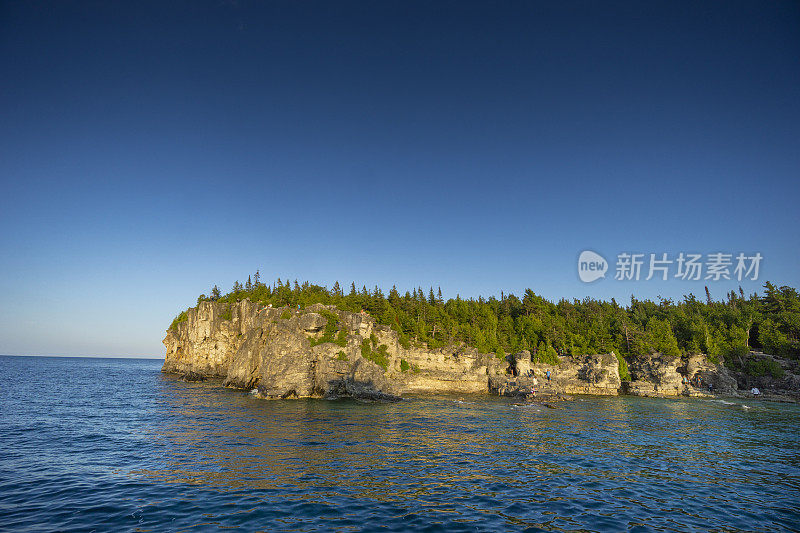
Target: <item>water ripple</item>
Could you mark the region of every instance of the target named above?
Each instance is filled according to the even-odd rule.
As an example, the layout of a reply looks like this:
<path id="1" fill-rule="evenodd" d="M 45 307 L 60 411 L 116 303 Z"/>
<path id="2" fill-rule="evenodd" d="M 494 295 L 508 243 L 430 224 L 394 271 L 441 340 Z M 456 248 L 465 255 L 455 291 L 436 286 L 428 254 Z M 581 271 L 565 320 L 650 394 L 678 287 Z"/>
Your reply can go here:
<path id="1" fill-rule="evenodd" d="M 0 529 L 38 531 L 130 530 L 360 531 L 380 528 L 390 531 L 483 531 L 488 530 L 575 531 L 795 530 L 800 508 L 800 410 L 793 405 L 730 401 L 584 397 L 551 410 L 482 396 L 418 397 L 393 405 L 314 401 L 269 402 L 210 383 L 186 383 L 160 374 L 157 361 L 0 357 L 1 430 L 0 435 Z"/>

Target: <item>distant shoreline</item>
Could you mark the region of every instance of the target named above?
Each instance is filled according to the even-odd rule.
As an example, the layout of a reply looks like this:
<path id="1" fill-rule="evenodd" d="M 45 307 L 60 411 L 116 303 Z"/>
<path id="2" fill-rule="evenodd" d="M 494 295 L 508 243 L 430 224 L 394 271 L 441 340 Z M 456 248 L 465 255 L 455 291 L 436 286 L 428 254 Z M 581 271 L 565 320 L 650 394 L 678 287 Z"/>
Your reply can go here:
<path id="1" fill-rule="evenodd" d="M 64 358 L 87 359 L 124 359 L 147 360 L 158 360 L 163 361 L 164 357 L 162 356 L 153 357 L 135 356 L 113 356 L 109 355 L 103 356 L 77 355 L 40 355 L 18 354 L 0 354 L 0 357 L 43 358 Z"/>

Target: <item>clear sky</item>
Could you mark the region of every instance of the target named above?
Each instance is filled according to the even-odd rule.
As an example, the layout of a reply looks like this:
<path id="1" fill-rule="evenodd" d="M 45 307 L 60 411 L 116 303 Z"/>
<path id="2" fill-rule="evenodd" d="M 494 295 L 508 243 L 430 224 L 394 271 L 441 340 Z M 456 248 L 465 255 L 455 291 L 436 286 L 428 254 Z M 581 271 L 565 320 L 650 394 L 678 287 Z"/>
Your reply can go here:
<path id="1" fill-rule="evenodd" d="M 445 297 L 521 293 L 527 287 L 548 298 L 679 297 L 691 291 L 701 296 L 705 283 L 718 298 L 741 285 L 750 293 L 767 281 L 800 287 L 800 2 L 650 2 L 262 2 L 213 0 L 208 2 L 0 2 L 0 354 L 163 356 L 161 340 L 172 318 L 215 283 L 225 290 L 259 268 L 265 281 L 283 278 L 406 289 L 441 285 Z M 764 258 L 757 281 L 619 281 L 612 278 L 617 254 L 627 251 L 646 253 L 761 253 Z M 577 256 L 585 248 L 601 253 L 611 264 L 607 277 L 587 285 L 578 279 Z"/>

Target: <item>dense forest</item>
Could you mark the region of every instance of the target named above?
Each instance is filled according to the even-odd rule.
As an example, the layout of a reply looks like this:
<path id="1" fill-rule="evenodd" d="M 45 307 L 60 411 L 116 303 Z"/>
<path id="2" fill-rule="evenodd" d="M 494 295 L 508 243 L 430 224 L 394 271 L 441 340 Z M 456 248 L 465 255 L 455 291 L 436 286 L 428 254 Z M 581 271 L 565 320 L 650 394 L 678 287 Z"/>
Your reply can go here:
<path id="1" fill-rule="evenodd" d="M 265 305 L 303 307 L 316 303 L 330 304 L 352 312 L 366 311 L 380 323 L 389 326 L 399 333 L 401 344 L 422 343 L 435 348 L 461 341 L 486 353 L 495 352 L 499 357 L 525 349 L 530 350 L 538 361 L 556 363 L 558 355 L 606 353 L 613 351 L 627 359 L 638 354 L 656 352 L 676 356 L 691 353 L 704 353 L 734 369 L 759 374 L 778 370 L 751 366 L 759 364 L 746 358 L 750 349 L 795 358 L 800 357 L 800 296 L 796 289 L 767 282 L 761 295 L 730 292 L 722 301 L 713 300 L 707 288 L 703 301 L 691 293 L 678 302 L 668 299 L 656 301 L 632 299 L 628 305 L 591 299 L 551 302 L 527 289 L 522 296 L 501 293 L 500 298 L 454 299 L 443 300 L 441 290 L 428 289 L 427 295 L 421 287 L 401 295 L 394 286 L 386 295 L 379 287 L 357 289 L 354 283 L 344 290 L 337 281 L 331 289 L 319 285 L 278 280 L 271 285 L 263 284 L 258 272 L 243 284 L 237 281 L 230 292 L 223 295 L 216 285 L 209 295 L 200 295 L 198 302 L 209 300 L 232 303 L 246 298 Z M 175 321 L 185 319 L 183 312 Z"/>

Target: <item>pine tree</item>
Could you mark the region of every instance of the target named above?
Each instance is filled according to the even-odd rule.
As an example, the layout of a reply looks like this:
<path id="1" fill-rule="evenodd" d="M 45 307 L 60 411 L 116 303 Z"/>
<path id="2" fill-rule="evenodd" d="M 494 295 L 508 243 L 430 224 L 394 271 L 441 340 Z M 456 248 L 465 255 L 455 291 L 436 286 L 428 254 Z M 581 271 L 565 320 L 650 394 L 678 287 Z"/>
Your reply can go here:
<path id="1" fill-rule="evenodd" d="M 248 275 L 247 283 L 246 281 L 245 288 L 248 292 L 252 290 L 253 286 L 250 275 L 249 277 Z"/>
<path id="2" fill-rule="evenodd" d="M 340 286 L 338 281 L 336 281 L 333 288 L 333 292 L 334 296 L 340 297 L 343 296 Z"/>
<path id="3" fill-rule="evenodd" d="M 393 285 L 392 288 L 389 293 L 388 297 L 389 303 L 393 306 L 399 306 L 400 304 L 400 296 L 395 285 Z"/>
<path id="4" fill-rule="evenodd" d="M 212 301 L 214 301 L 218 300 L 221 296 L 221 292 L 218 286 L 215 284 L 212 289 L 211 292 L 211 297 Z"/>
<path id="5" fill-rule="evenodd" d="M 438 287 L 437 302 L 439 305 L 443 304 L 444 302 L 442 294 L 441 287 L 440 286 Z"/>
<path id="6" fill-rule="evenodd" d="M 253 278 L 253 283 L 254 287 L 258 288 L 260 285 L 260 274 L 259 270 L 257 270 Z"/>
<path id="7" fill-rule="evenodd" d="M 357 295 L 356 288 L 354 282 L 352 282 L 350 291 L 349 296 L 355 296 Z"/>

